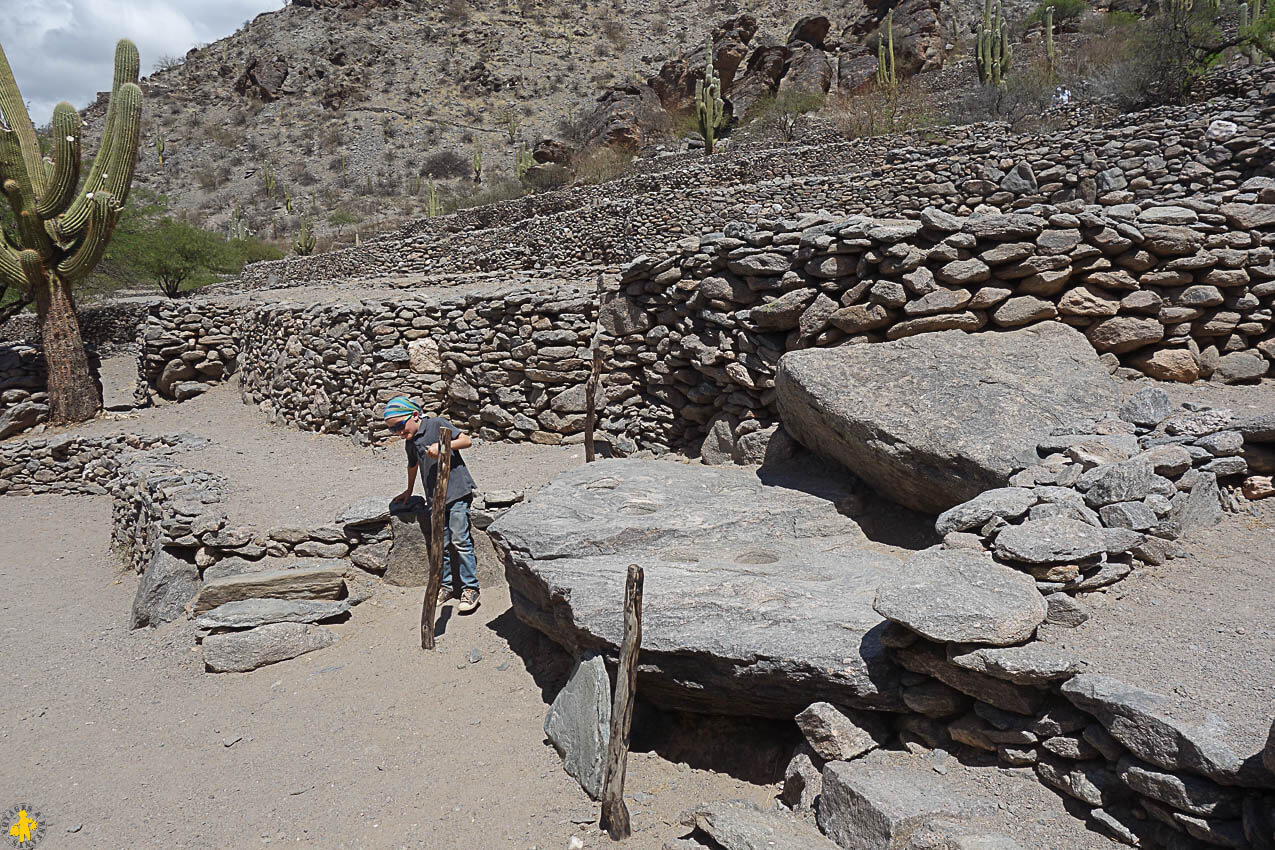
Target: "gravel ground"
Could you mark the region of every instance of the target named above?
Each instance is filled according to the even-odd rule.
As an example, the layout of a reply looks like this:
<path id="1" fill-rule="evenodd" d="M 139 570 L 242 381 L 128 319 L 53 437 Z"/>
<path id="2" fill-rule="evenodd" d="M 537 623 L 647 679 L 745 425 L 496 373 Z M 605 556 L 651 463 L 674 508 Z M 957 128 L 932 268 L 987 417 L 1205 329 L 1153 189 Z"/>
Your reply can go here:
<path id="1" fill-rule="evenodd" d="M 513 646 L 537 643 L 513 620 L 503 586 L 485 588 L 483 606 L 475 616 L 448 618 L 436 654 L 423 653 L 417 644 L 420 593 L 383 586 L 340 627 L 341 640 L 332 647 L 246 674 L 204 674 L 189 625 L 177 622 L 157 631 L 129 631 L 125 622 L 137 581 L 108 550 L 110 502 L 98 498 L 42 496 L 0 499 L 0 660 L 7 697 L 0 709 L 0 791 L 7 806 L 29 800 L 50 822 L 49 848 L 237 848 L 278 845 L 330 848 L 565 848 L 574 834 L 590 848 L 609 844 L 592 823 L 597 809 L 564 772 L 542 733 L 546 694 Z M 625 847 L 653 850 L 678 833 L 677 814 L 696 800 L 744 797 L 764 803 L 777 791 L 636 752 L 629 762 L 628 784 L 636 831 Z M 483 657 L 475 664 L 466 658 L 476 648 Z"/>

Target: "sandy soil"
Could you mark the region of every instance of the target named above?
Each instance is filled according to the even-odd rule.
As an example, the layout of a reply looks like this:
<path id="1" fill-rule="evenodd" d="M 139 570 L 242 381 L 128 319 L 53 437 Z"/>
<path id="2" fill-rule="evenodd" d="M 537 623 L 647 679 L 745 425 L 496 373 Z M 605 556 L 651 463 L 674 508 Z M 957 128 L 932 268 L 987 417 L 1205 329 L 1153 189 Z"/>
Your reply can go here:
<path id="1" fill-rule="evenodd" d="M 224 504 L 232 524 L 248 524 L 262 530 L 283 525 L 310 527 L 332 521 L 348 504 L 368 496 L 383 496 L 387 501 L 406 487 L 406 455 L 401 441 L 372 449 L 357 446 L 348 437 L 299 431 L 287 426 L 269 427 L 258 409 L 242 404 L 234 382 L 218 385 L 203 395 L 181 404 L 167 403 L 133 413 L 105 417 L 80 428 L 78 433 L 192 433 L 212 440 L 205 448 L 177 455 L 185 464 L 223 476 L 230 486 Z M 462 454 L 480 490 L 489 491 L 538 487 L 562 470 L 583 463 L 583 446 L 516 445 L 478 441 Z"/>
<path id="2" fill-rule="evenodd" d="M 446 618 L 438 653 L 423 653 L 416 644 L 420 593 L 384 587 L 338 629 L 342 639 L 330 648 L 246 674 L 204 674 L 187 624 L 131 633 L 125 619 L 137 582 L 107 549 L 110 504 L 103 499 L 42 496 L 0 500 L 0 659 L 8 695 L 0 709 L 0 791 L 6 804 L 30 800 L 52 823 L 48 848 L 235 848 L 276 845 L 328 848 L 565 848 L 573 834 L 591 848 L 611 843 L 596 830 L 596 808 L 561 769 L 556 753 L 542 741 L 546 695 L 511 646 L 535 641 L 513 620 L 503 588 L 488 587 L 478 615 Z M 677 813 L 696 800 L 747 797 L 764 803 L 776 791 L 638 753 L 630 761 L 628 786 L 636 833 L 624 846 L 646 850 L 679 833 Z M 475 648 L 483 655 L 476 664 L 466 658 Z"/>

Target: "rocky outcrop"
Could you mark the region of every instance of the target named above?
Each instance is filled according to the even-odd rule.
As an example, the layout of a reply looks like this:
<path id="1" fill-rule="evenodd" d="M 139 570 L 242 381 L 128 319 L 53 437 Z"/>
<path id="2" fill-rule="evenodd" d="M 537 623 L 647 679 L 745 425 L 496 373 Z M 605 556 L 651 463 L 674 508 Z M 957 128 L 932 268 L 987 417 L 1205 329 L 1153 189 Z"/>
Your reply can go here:
<path id="1" fill-rule="evenodd" d="M 776 384 L 778 408 L 786 430 L 807 447 L 844 465 L 890 499 L 917 510 L 935 514 L 975 497 L 981 491 L 1005 485 L 1013 471 L 1037 461 L 1037 443 L 1054 428 L 1080 419 L 1088 412 L 1117 406 L 1117 387 L 1080 333 L 1062 325 L 1047 324 L 1009 333 L 971 335 L 957 331 L 945 331 L 887 343 L 793 352 L 781 358 Z"/>
<path id="2" fill-rule="evenodd" d="M 898 566 L 895 559 L 870 549 L 859 527 L 823 500 L 795 490 L 764 486 L 748 471 L 629 460 L 606 460 L 567 472 L 493 524 L 489 530 L 504 559 L 516 615 L 572 651 L 595 650 L 614 655 L 621 636 L 624 577 L 627 564 L 639 561 L 645 568 L 644 635 L 638 684 L 645 698 L 660 706 L 718 713 L 790 716 L 817 699 L 843 705 L 878 708 L 898 707 L 896 669 L 879 663 L 884 651 L 876 634 L 882 618 L 870 607 L 877 585 Z"/>

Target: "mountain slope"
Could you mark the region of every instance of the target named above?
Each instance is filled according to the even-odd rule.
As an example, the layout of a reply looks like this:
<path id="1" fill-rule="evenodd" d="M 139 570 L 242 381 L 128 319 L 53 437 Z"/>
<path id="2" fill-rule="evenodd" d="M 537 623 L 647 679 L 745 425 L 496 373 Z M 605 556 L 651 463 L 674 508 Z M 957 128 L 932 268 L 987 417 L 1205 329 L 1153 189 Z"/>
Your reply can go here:
<path id="1" fill-rule="evenodd" d="M 491 197 L 510 192 L 516 150 L 553 135 L 586 109 L 606 86 L 647 77 L 667 58 L 701 45 L 712 19 L 739 11 L 730 3 L 659 0 L 494 0 L 447 0 L 440 4 L 377 0 L 305 0 L 255 18 L 230 37 L 190 52 L 183 61 L 145 79 L 143 147 L 136 183 L 167 195 L 173 208 L 200 224 L 228 232 L 246 228 L 265 238 L 288 238 L 310 217 L 320 231 L 350 236 L 425 214 L 430 174 L 438 181 L 443 199 L 452 202 L 484 190 Z M 760 31 L 782 39 L 798 15 L 820 13 L 847 17 L 848 9 L 824 0 L 807 0 L 800 5 L 769 1 L 746 9 L 758 19 Z M 91 126 L 100 126 L 105 100 L 85 111 Z M 474 184 L 472 163 L 476 149 L 482 157 L 482 184 Z"/>

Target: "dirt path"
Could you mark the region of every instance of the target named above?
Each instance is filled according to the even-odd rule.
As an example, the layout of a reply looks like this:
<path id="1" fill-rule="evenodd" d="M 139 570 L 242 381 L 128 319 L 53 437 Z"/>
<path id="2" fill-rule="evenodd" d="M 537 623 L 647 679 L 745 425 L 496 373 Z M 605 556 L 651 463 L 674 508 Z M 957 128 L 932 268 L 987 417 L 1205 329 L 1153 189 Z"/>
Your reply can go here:
<path id="1" fill-rule="evenodd" d="M 204 674 L 189 626 L 178 623 L 157 631 L 128 631 L 125 619 L 137 582 L 107 550 L 110 504 L 102 498 L 41 497 L 0 499 L 0 582 L 7 589 L 0 602 L 0 665 L 5 671 L 6 699 L 0 709 L 0 790 L 5 806 L 30 800 L 53 824 L 47 848 L 236 848 L 277 845 L 329 848 L 565 848 L 574 834 L 592 848 L 610 844 L 593 825 L 595 807 L 564 772 L 554 751 L 543 742 L 544 697 L 507 638 L 520 639 L 503 588 L 489 586 L 476 616 L 448 619 L 438 654 L 425 654 L 415 645 L 420 593 L 384 587 L 343 626 L 336 646 L 247 674 Z M 765 802 L 775 791 L 635 753 L 628 774 L 636 834 L 625 848 L 654 849 L 677 833 L 676 814 L 696 800 L 746 797 Z M 476 648 L 483 656 L 476 664 L 466 658 Z"/>

